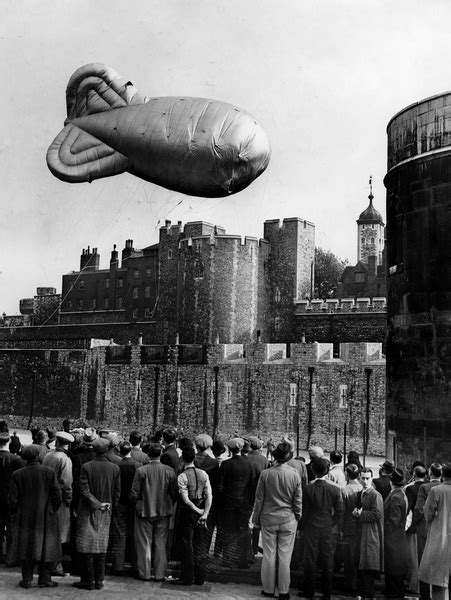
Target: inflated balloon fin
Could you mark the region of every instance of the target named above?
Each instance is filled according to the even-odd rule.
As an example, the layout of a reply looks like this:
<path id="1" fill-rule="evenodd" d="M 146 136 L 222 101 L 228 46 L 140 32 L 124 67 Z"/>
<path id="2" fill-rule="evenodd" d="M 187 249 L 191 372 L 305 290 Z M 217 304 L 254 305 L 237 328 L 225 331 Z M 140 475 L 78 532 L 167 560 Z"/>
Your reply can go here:
<path id="1" fill-rule="evenodd" d="M 113 70 L 101 64 L 92 64 L 79 68 L 70 79 L 66 90 L 67 118 L 63 129 L 50 146 L 47 153 L 47 164 L 52 173 L 61 180 L 72 183 L 87 182 L 127 171 L 146 180 L 169 189 L 196 196 L 219 197 L 228 195 L 244 189 L 266 169 L 270 156 L 270 144 L 265 132 L 250 114 L 229 104 L 209 99 L 180 97 L 149 98 L 140 94 L 130 81 L 120 76 Z"/>

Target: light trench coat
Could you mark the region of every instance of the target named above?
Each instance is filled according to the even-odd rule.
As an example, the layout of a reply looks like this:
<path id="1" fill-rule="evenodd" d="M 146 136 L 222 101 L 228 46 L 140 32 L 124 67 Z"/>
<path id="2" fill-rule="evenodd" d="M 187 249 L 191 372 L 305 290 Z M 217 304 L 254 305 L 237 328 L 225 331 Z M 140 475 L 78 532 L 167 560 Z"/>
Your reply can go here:
<path id="1" fill-rule="evenodd" d="M 428 525 L 428 534 L 426 544 L 420 565 L 419 578 L 423 582 L 442 587 L 448 587 L 448 582 L 451 572 L 451 479 L 432 488 L 429 493 L 423 510 L 425 519 Z"/>

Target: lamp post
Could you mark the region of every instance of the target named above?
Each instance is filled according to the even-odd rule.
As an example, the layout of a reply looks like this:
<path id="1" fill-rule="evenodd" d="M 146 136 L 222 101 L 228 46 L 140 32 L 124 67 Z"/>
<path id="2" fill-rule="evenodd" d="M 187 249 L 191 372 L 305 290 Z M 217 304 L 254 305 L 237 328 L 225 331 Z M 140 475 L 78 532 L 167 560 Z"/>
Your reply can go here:
<path id="1" fill-rule="evenodd" d="M 312 367 L 308 367 L 309 379 L 309 408 L 308 417 L 307 440 L 307 451 L 309 447 L 311 439 L 312 427 L 313 414 L 312 413 L 312 402 L 313 380 L 313 374 L 316 368 Z"/>
<path id="2" fill-rule="evenodd" d="M 366 380 L 366 405 L 365 416 L 364 439 L 364 457 L 363 455 L 364 464 L 368 448 L 369 437 L 370 423 L 369 424 L 370 416 L 370 377 L 372 373 L 372 368 L 365 368 Z"/>
<path id="3" fill-rule="evenodd" d="M 218 397 L 219 387 L 219 366 L 214 366 L 215 383 L 214 394 L 214 404 L 213 427 L 213 439 L 216 437 L 219 423 L 219 395 Z"/>
<path id="4" fill-rule="evenodd" d="M 36 369 L 32 369 L 32 382 L 31 395 L 30 410 L 29 419 L 27 427 L 28 430 L 30 430 L 33 417 L 34 407 L 35 392 L 36 374 Z"/>

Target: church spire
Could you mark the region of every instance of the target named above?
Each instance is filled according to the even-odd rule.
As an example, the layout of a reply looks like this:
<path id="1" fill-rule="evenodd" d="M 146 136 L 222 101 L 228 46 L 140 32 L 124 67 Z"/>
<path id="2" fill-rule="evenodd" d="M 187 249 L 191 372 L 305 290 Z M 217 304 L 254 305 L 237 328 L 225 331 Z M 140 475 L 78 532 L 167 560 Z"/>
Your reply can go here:
<path id="1" fill-rule="evenodd" d="M 372 191 L 372 175 L 370 175 L 369 179 L 370 193 L 368 197 L 370 201 L 370 205 L 372 205 L 372 201 L 374 197 Z"/>

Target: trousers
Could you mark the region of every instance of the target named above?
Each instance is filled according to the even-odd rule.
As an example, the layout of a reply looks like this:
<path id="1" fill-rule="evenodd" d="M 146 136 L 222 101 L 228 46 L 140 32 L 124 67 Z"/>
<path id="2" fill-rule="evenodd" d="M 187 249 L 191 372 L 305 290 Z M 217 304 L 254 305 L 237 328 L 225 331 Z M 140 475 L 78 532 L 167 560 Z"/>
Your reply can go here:
<path id="1" fill-rule="evenodd" d="M 167 566 L 167 544 L 170 516 L 152 518 L 142 517 L 135 515 L 134 528 L 137 568 L 139 577 L 147 580 L 151 578 L 152 544 L 154 542 L 155 552 L 154 561 L 155 579 L 164 579 Z"/>
<path id="2" fill-rule="evenodd" d="M 264 592 L 271 593 L 275 592 L 276 583 L 280 594 L 288 594 L 290 586 L 290 563 L 295 541 L 297 526 L 297 521 L 293 517 L 293 520 L 282 524 L 261 527 L 263 555 L 261 567 L 261 577 Z M 276 579 L 276 562 L 277 564 L 277 582 Z"/>
<path id="3" fill-rule="evenodd" d="M 179 512 L 178 531 L 180 548 L 181 568 L 181 572 L 180 579 L 186 583 L 195 583 L 201 585 L 205 582 L 206 574 L 206 566 L 208 554 L 209 538 L 208 531 L 202 526 L 198 525 L 199 515 L 188 507 L 182 507 Z"/>
<path id="4" fill-rule="evenodd" d="M 324 596 L 331 596 L 333 570 L 334 550 L 332 532 L 330 528 L 326 529 L 306 529 L 305 533 L 304 552 L 304 594 L 308 597 L 313 597 L 315 593 L 316 574 L 318 557 L 322 568 L 322 591 Z"/>

